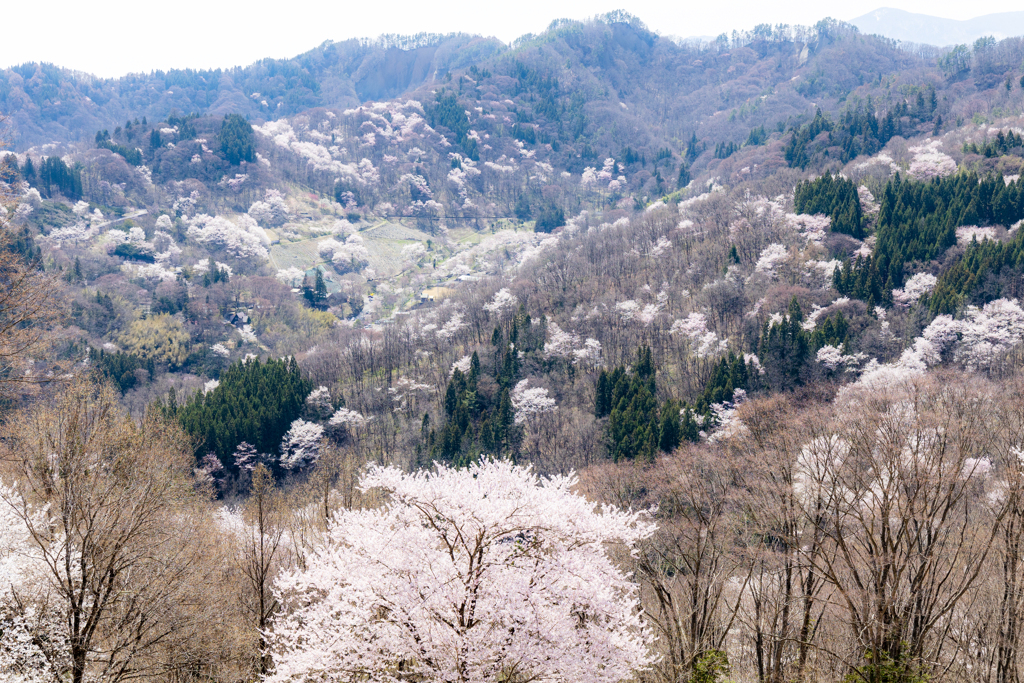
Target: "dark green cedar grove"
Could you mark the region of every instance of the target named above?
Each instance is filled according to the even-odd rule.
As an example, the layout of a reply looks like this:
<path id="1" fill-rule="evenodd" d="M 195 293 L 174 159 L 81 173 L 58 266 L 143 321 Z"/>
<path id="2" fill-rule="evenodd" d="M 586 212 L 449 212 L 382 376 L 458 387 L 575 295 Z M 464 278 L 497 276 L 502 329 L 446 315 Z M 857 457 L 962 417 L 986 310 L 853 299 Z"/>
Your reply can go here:
<path id="1" fill-rule="evenodd" d="M 274 453 L 292 422 L 300 416 L 305 398 L 312 389 L 311 382 L 302 378 L 295 358 L 262 361 L 257 359 L 233 364 L 221 376 L 219 386 L 205 394 L 198 392 L 184 405 L 175 406 L 173 397 L 161 407 L 165 414 L 177 418 L 183 427 L 197 442 L 196 453 L 199 458 L 210 452 L 215 453 L 226 469 L 234 471 L 233 454 L 239 443 L 244 441 L 253 445 L 260 453 Z"/>
<path id="2" fill-rule="evenodd" d="M 225 159 L 232 165 L 237 165 L 242 161 L 251 162 L 255 161 L 255 136 L 251 125 L 241 116 L 237 114 L 227 114 L 224 120 L 219 135 L 220 149 Z"/>

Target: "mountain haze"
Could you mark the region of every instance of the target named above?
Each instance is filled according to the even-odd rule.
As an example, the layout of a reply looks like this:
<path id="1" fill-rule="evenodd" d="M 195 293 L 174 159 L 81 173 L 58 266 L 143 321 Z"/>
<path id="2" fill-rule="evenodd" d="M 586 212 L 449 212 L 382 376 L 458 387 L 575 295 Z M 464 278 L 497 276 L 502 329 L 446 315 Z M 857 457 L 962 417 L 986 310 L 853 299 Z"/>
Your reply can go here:
<path id="1" fill-rule="evenodd" d="M 990 14 L 967 20 L 948 19 L 891 8 L 881 8 L 849 21 L 864 34 L 874 34 L 901 41 L 938 46 L 945 46 L 964 43 L 969 44 L 983 36 L 992 36 L 998 40 L 1005 38 L 1024 35 L 1024 11 Z"/>

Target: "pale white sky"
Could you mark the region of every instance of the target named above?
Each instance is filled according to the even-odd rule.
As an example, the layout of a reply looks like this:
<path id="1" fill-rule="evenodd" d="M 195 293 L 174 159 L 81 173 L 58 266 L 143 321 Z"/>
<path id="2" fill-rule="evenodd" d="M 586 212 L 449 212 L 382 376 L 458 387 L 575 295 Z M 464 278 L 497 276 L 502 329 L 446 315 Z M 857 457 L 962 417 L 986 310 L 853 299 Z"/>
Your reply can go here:
<path id="1" fill-rule="evenodd" d="M 30 61 L 44 61 L 102 76 L 172 68 L 208 68 L 246 65 L 264 57 L 292 57 L 328 40 L 377 36 L 383 33 L 464 32 L 491 35 L 508 42 L 525 33 L 540 33 L 554 18 L 583 18 L 616 9 L 626 9 L 660 34 L 677 36 L 714 35 L 763 23 L 812 24 L 825 16 L 848 20 L 883 6 L 956 19 L 966 19 L 986 14 L 1020 10 L 1020 0 L 984 0 L 970 3 L 928 0 L 792 0 L 780 3 L 761 0 L 722 0 L 710 2 L 674 2 L 663 0 L 457 0 L 441 3 L 418 0 L 351 1 L 286 0 L 241 2 L 214 0 L 177 0 L 165 3 L 118 0 L 52 0 L 48 2 L 8 2 L 0 14 L 0 68 Z"/>

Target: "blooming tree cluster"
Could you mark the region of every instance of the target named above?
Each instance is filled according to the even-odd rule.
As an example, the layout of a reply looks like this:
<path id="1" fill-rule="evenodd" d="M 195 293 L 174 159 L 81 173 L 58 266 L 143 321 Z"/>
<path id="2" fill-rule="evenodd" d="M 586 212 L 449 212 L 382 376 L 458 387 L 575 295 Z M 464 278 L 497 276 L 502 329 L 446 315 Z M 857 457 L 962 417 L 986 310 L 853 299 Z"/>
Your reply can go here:
<path id="1" fill-rule="evenodd" d="M 97 236 L 98 230 L 94 227 L 90 226 L 83 221 L 76 221 L 75 223 L 59 228 L 53 230 L 46 236 L 46 240 L 52 243 L 59 248 L 63 246 L 67 243 L 74 244 L 89 242 L 92 238 Z"/>
<path id="2" fill-rule="evenodd" d="M 0 680 L 12 683 L 49 683 L 56 678 L 53 664 L 39 646 L 41 642 L 60 641 L 66 637 L 66 629 L 62 628 L 59 616 L 47 610 L 46 565 L 38 549 L 32 542 L 29 528 L 13 506 L 23 507 L 24 503 L 18 491 L 0 482 Z M 58 669 L 66 669 L 67 662 L 58 663 Z M 41 515 L 36 514 L 35 519 L 42 521 Z"/>
<path id="3" fill-rule="evenodd" d="M 472 358 L 469 354 L 461 358 L 457 361 L 453 362 L 451 370 L 453 376 L 456 369 L 464 374 L 468 374 L 471 368 Z"/>
<path id="4" fill-rule="evenodd" d="M 281 269 L 276 272 L 275 276 L 277 279 L 294 288 L 299 286 L 305 277 L 305 271 L 296 267 L 290 267 L 286 269 Z"/>
<path id="5" fill-rule="evenodd" d="M 909 151 L 914 155 L 910 164 L 909 173 L 912 177 L 918 180 L 925 180 L 950 175 L 956 172 L 956 163 L 952 158 L 939 150 L 942 144 L 942 140 L 932 140 L 918 146 L 910 147 Z"/>
<path id="6" fill-rule="evenodd" d="M 852 354 L 843 354 L 841 349 L 832 345 L 824 345 L 816 352 L 816 361 L 826 368 L 830 371 L 835 371 L 842 367 L 848 371 L 854 369 L 866 359 L 866 355 L 862 353 Z"/>
<path id="7" fill-rule="evenodd" d="M 370 160 L 364 157 L 357 162 L 344 162 L 344 151 L 336 145 L 328 147 L 320 143 L 330 141 L 329 136 L 323 141 L 323 133 L 313 130 L 300 132 L 309 139 L 303 140 L 293 127 L 292 123 L 284 118 L 253 127 L 254 132 L 271 140 L 276 147 L 288 150 L 305 160 L 307 165 L 313 170 L 332 173 L 347 182 L 365 186 L 376 184 L 379 180 L 379 173 Z"/>
<path id="8" fill-rule="evenodd" d="M 759 273 L 764 273 L 771 276 L 775 274 L 777 266 L 789 259 L 789 254 L 785 246 L 781 244 L 772 244 L 763 249 L 755 266 L 755 271 Z"/>
<path id="9" fill-rule="evenodd" d="M 359 427 L 365 424 L 369 420 L 359 412 L 342 407 L 333 413 L 328 422 L 329 425 L 337 427 L 339 426 L 350 427 Z"/>
<path id="10" fill-rule="evenodd" d="M 651 663 L 651 633 L 637 610 L 638 598 L 634 584 L 608 557 L 608 544 L 619 544 L 629 550 L 654 531 L 641 515 L 607 506 L 602 510 L 571 491 L 576 479 L 571 476 L 541 480 L 528 469 L 493 460 L 457 470 L 436 464 L 436 471 L 408 474 L 392 468 L 373 467 L 360 481 L 362 490 L 382 489 L 391 501 L 378 509 L 344 511 L 335 517 L 327 541 L 311 555 L 304 568 L 285 573 L 275 584 L 284 610 L 270 637 L 276 667 L 268 682 L 330 679 L 337 672 L 367 680 L 395 683 L 412 677 L 429 683 L 510 680 L 619 682 Z"/>
<path id="11" fill-rule="evenodd" d="M 746 398 L 746 392 L 742 389 L 735 389 L 733 395 L 733 400 L 712 404 L 711 408 L 715 427 L 710 434 L 705 434 L 702 430 L 702 435 L 706 436 L 709 442 L 725 441 L 748 433 L 748 428 L 739 417 L 737 408 Z"/>
<path id="12" fill-rule="evenodd" d="M 353 266 L 357 270 L 368 265 L 370 255 L 368 250 L 364 245 L 364 239 L 359 234 L 350 234 L 343 242 L 333 238 L 320 241 L 317 246 L 319 255 L 326 260 L 331 260 L 334 264 L 345 267 Z"/>
<path id="13" fill-rule="evenodd" d="M 311 391 L 306 398 L 304 404 L 304 410 L 307 416 L 314 420 L 318 421 L 330 418 L 334 411 L 334 408 L 330 391 L 326 386 L 320 386 Z"/>
<path id="14" fill-rule="evenodd" d="M 689 339 L 697 356 L 701 358 L 716 356 L 724 352 L 727 348 L 727 340 L 719 338 L 717 334 L 708 328 L 706 316 L 702 313 L 692 312 L 686 318 L 675 321 L 670 329 L 671 334 L 679 334 Z"/>
<path id="15" fill-rule="evenodd" d="M 862 185 L 858 185 L 857 188 L 862 214 L 869 215 L 877 214 L 880 209 L 880 205 L 876 201 L 874 196 L 866 186 Z"/>
<path id="16" fill-rule="evenodd" d="M 300 418 L 293 421 L 281 444 L 281 467 L 287 470 L 299 470 L 316 463 L 318 459 L 324 430 L 322 426 L 314 422 L 307 421 Z"/>
<path id="17" fill-rule="evenodd" d="M 248 215 L 260 224 L 272 227 L 282 225 L 289 219 L 290 210 L 279 191 L 268 188 L 265 193 L 264 199 L 253 203 L 248 210 Z"/>
<path id="18" fill-rule="evenodd" d="M 532 416 L 554 411 L 557 406 L 554 398 L 549 397 L 547 389 L 539 387 L 528 388 L 529 379 L 524 379 L 516 384 L 511 393 L 511 399 L 515 414 L 515 424 L 523 424 Z"/>
<path id="19" fill-rule="evenodd" d="M 961 363 L 970 370 L 983 370 L 989 368 L 1011 349 L 1024 341 L 1024 312 L 1017 300 L 997 299 L 980 308 L 973 306 L 967 308 L 962 319 L 958 320 L 949 315 L 937 315 L 908 349 L 895 362 L 882 364 L 873 358 L 868 362 L 856 383 L 857 388 L 868 389 L 882 388 L 911 377 L 921 375 L 929 368 L 945 360 Z"/>
<path id="20" fill-rule="evenodd" d="M 970 225 L 972 226 L 961 226 L 956 229 L 957 244 L 962 246 L 970 244 L 973 241 L 982 242 L 986 240 L 994 240 L 996 235 L 995 228 L 988 226 L 982 227 Z"/>
<path id="21" fill-rule="evenodd" d="M 904 307 L 909 306 L 917 302 L 921 297 L 926 295 L 933 291 L 937 283 L 937 277 L 929 273 L 922 272 L 916 274 L 907 280 L 903 288 L 893 290 L 892 294 L 894 303 Z"/>
<path id="22" fill-rule="evenodd" d="M 235 223 L 221 216 L 214 217 L 204 214 L 200 214 L 191 219 L 187 234 L 189 238 L 205 246 L 216 249 L 222 249 L 234 257 L 241 259 L 252 259 L 263 260 L 269 257 L 269 239 L 265 233 L 249 215 L 238 216 Z"/>
<path id="23" fill-rule="evenodd" d="M 491 301 L 483 305 L 483 309 L 499 317 L 507 316 L 515 312 L 519 304 L 519 299 L 506 288 L 501 288 L 494 296 Z"/>
<path id="24" fill-rule="evenodd" d="M 545 357 L 550 358 L 556 357 L 561 358 L 570 358 L 579 347 L 580 343 L 580 337 L 574 333 L 563 330 L 557 323 L 551 322 L 548 326 L 548 333 L 549 339 L 544 345 L 543 349 Z"/>
<path id="25" fill-rule="evenodd" d="M 785 214 L 785 220 L 786 224 L 799 232 L 808 242 L 821 243 L 830 229 L 831 223 L 831 218 L 824 215 L 796 214 Z M 776 254 L 778 250 L 772 250 L 771 254 Z M 769 249 L 782 245 L 772 245 Z M 762 253 L 762 259 L 768 250 Z"/>

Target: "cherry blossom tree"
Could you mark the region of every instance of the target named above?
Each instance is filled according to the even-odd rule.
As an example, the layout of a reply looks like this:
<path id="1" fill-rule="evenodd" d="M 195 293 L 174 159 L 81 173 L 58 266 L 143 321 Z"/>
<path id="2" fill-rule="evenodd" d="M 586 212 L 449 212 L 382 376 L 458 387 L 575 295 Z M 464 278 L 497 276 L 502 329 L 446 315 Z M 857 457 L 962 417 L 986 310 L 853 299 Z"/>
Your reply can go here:
<path id="1" fill-rule="evenodd" d="M 670 330 L 673 335 L 680 334 L 688 338 L 696 355 L 700 358 L 712 357 L 724 352 L 727 347 L 727 340 L 720 339 L 714 331 L 709 330 L 706 316 L 702 313 L 692 312 L 685 318 L 674 322 Z"/>
<path id="2" fill-rule="evenodd" d="M 963 363 L 970 369 L 983 369 L 992 365 L 999 356 L 1020 343 L 1024 337 L 1024 313 L 1017 300 L 997 299 L 980 308 L 968 307 L 960 330 L 961 338 L 954 351 L 955 359 Z"/>
<path id="3" fill-rule="evenodd" d="M 65 656 L 54 666 L 37 643 L 67 638 L 66 629 L 62 627 L 58 613 L 46 607 L 52 600 L 46 581 L 46 566 L 37 550 L 33 548 L 30 527 L 44 520 L 39 512 L 32 513 L 32 524 L 26 524 L 12 506 L 0 504 L 0 680 L 11 683 L 48 683 L 55 679 L 55 669 L 61 672 L 70 668 Z M 15 488 L 6 486 L 0 481 L 0 499 L 24 505 L 21 497 Z"/>
<path id="4" fill-rule="evenodd" d="M 522 424 L 532 415 L 537 415 L 553 411 L 557 408 L 555 399 L 549 397 L 547 389 L 539 387 L 529 388 L 527 378 L 517 383 L 511 394 L 511 399 L 515 412 L 515 424 Z"/>
<path id="5" fill-rule="evenodd" d="M 574 333 L 563 330 L 555 321 L 548 324 L 548 333 L 550 340 L 545 343 L 543 348 L 544 356 L 548 358 L 556 357 L 563 358 L 567 358 L 572 357 L 575 351 L 579 349 L 580 345 L 580 337 Z"/>
<path id="6" fill-rule="evenodd" d="M 458 370 L 464 374 L 466 374 L 470 371 L 472 364 L 472 356 L 466 355 L 461 358 L 457 361 L 453 362 L 451 372 L 453 375 L 455 370 Z"/>
<path id="7" fill-rule="evenodd" d="M 850 370 L 856 368 L 857 365 L 866 359 L 866 355 L 862 353 L 844 355 L 841 349 L 832 345 L 826 345 L 817 350 L 815 360 L 830 371 L 835 371 L 841 367 Z"/>
<path id="8" fill-rule="evenodd" d="M 519 299 L 506 288 L 502 288 L 494 296 L 491 301 L 483 305 L 483 309 L 499 317 L 500 318 L 515 311 L 519 304 Z"/>
<path id="9" fill-rule="evenodd" d="M 308 417 L 312 420 L 319 421 L 327 419 L 333 414 L 334 410 L 333 401 L 329 389 L 324 386 L 319 386 L 308 395 L 305 400 L 305 411 Z"/>
<path id="10" fill-rule="evenodd" d="M 318 458 L 323 434 L 323 426 L 300 419 L 293 421 L 281 444 L 281 466 L 287 470 L 298 470 L 315 463 Z"/>
<path id="11" fill-rule="evenodd" d="M 995 229 L 989 226 L 981 227 L 973 225 L 961 226 L 956 229 L 957 243 L 962 246 L 968 245 L 973 241 L 982 242 L 986 240 L 994 240 L 996 237 Z"/>
<path id="12" fill-rule="evenodd" d="M 893 290 L 892 294 L 894 303 L 905 307 L 910 306 L 915 303 L 923 296 L 931 292 L 935 287 L 937 283 L 937 277 L 929 273 L 922 272 L 914 275 L 906 281 L 904 288 Z"/>
<path id="13" fill-rule="evenodd" d="M 188 237 L 205 246 L 223 249 L 235 257 L 245 259 L 250 258 L 262 260 L 268 257 L 269 239 L 265 233 L 249 215 L 243 215 L 238 218 L 236 224 L 221 216 L 214 217 L 204 214 L 200 214 L 191 220 L 187 233 Z"/>
<path id="14" fill-rule="evenodd" d="M 766 273 L 772 277 L 775 273 L 777 266 L 789 258 L 789 253 L 783 245 L 779 244 L 771 244 L 763 250 L 755 266 L 756 272 L 762 273 Z"/>
<path id="15" fill-rule="evenodd" d="M 278 226 L 284 224 L 288 219 L 290 211 L 279 191 L 268 189 L 263 200 L 253 203 L 248 210 L 248 215 L 261 224 L 272 226 Z"/>
<path id="16" fill-rule="evenodd" d="M 602 345 L 598 340 L 591 338 L 587 338 L 584 342 L 582 348 L 577 348 L 573 353 L 574 358 L 573 363 L 596 367 L 601 364 Z"/>
<path id="17" fill-rule="evenodd" d="M 304 568 L 284 573 L 274 585 L 284 608 L 269 638 L 276 665 L 268 682 L 364 680 L 394 682 L 412 679 L 439 683 L 496 680 L 621 682 L 651 663 L 651 634 L 638 609 L 638 592 L 627 574 L 615 566 L 608 554 L 608 544 L 619 544 L 629 551 L 655 530 L 642 515 L 607 506 L 603 510 L 572 491 L 577 479 L 573 475 L 541 480 L 531 470 L 503 461 L 487 461 L 461 470 L 438 464 L 433 472 L 407 474 L 393 468 L 372 467 L 359 483 L 362 490 L 382 489 L 391 496 L 388 504 L 378 509 L 342 511 L 335 517 L 326 542 L 312 553 Z"/>
<path id="18" fill-rule="evenodd" d="M 919 146 L 910 147 L 908 151 L 914 155 L 909 168 L 909 175 L 918 180 L 929 180 L 933 178 L 942 177 L 955 173 L 957 168 L 956 163 L 951 157 L 938 150 L 943 141 L 939 140 L 931 140 Z"/>
<path id="19" fill-rule="evenodd" d="M 318 242 L 318 253 L 322 258 L 331 260 L 336 265 L 342 268 L 349 267 L 353 270 L 358 270 L 368 265 L 369 252 L 363 243 L 363 238 L 357 234 L 350 234 L 344 242 L 331 238 Z"/>
<path id="20" fill-rule="evenodd" d="M 277 270 L 275 277 L 285 283 L 293 287 L 297 287 L 301 282 L 305 276 L 305 271 L 296 267 L 289 267 L 291 268 Z"/>
<path id="21" fill-rule="evenodd" d="M 336 410 L 327 422 L 326 429 L 329 435 L 339 441 L 343 440 L 352 434 L 353 431 L 364 426 L 369 420 L 364 415 L 357 411 L 342 407 Z"/>

